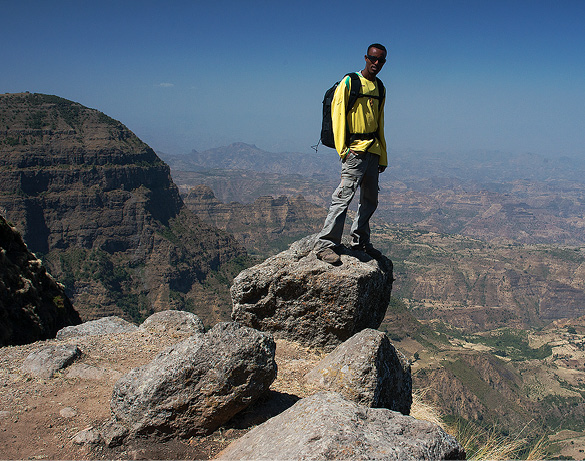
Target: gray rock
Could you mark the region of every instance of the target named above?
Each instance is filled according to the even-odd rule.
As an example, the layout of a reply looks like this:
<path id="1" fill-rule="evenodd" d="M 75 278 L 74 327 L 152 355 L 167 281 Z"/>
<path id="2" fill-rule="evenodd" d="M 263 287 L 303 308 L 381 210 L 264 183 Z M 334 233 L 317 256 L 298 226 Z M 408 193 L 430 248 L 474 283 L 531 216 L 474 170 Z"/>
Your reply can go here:
<path id="1" fill-rule="evenodd" d="M 129 430 L 124 426 L 113 420 L 109 420 L 101 426 L 100 431 L 101 437 L 105 443 L 106 447 L 110 448 L 115 447 L 121 445 L 129 434 Z"/>
<path id="2" fill-rule="evenodd" d="M 63 407 L 59 412 L 60 416 L 64 418 L 72 418 L 76 416 L 77 416 L 77 412 L 74 408 L 70 407 Z"/>
<path id="3" fill-rule="evenodd" d="M 364 329 L 340 345 L 332 352 L 319 362 L 306 376 L 307 383 L 316 388 L 340 393 L 347 399 L 366 406 L 377 408 L 386 408 L 409 415 L 412 402 L 412 380 L 410 370 L 410 364 L 404 355 L 396 350 L 384 333 L 370 329 Z"/>
<path id="4" fill-rule="evenodd" d="M 201 333 L 205 333 L 205 328 L 203 322 L 194 314 L 186 311 L 168 310 L 167 311 L 157 312 L 148 317 L 139 328 L 163 332 L 193 335 Z"/>
<path id="5" fill-rule="evenodd" d="M 79 325 L 74 326 L 70 326 L 63 328 L 57 332 L 56 339 L 62 339 L 80 336 L 87 336 L 102 335 L 116 333 L 122 333 L 134 331 L 139 327 L 116 316 L 110 316 L 91 321 L 85 322 Z"/>
<path id="6" fill-rule="evenodd" d="M 248 406 L 265 392 L 276 377 L 275 343 L 271 336 L 250 328 L 233 323 L 220 323 L 205 334 L 191 337 L 164 350 L 147 365 L 134 369 L 118 381 L 114 387 L 111 403 L 112 413 L 117 421 L 129 428 L 132 435 L 153 434 L 164 436 L 188 436 L 196 434 L 208 434 Z"/>
<path id="7" fill-rule="evenodd" d="M 229 445 L 216 459 L 228 460 L 251 459 L 259 460 L 288 459 L 319 460 L 328 459 L 438 460 L 443 459 L 465 459 L 465 451 L 454 438 L 432 423 L 415 419 L 387 409 L 370 408 L 345 400 L 337 393 L 319 393 L 301 400 L 287 410 L 253 429 L 242 437 Z"/>
<path id="8" fill-rule="evenodd" d="M 37 350 L 29 354 L 24 361 L 21 367 L 21 371 L 30 375 L 41 378 L 49 378 L 54 377 L 55 373 L 71 364 L 77 357 L 81 355 L 81 351 L 77 345 L 50 345 Z"/>
<path id="9" fill-rule="evenodd" d="M 72 439 L 72 442 L 79 445 L 94 445 L 98 444 L 102 442 L 102 437 L 100 432 L 97 428 L 89 427 L 75 434 Z"/>
<path id="10" fill-rule="evenodd" d="M 231 288 L 231 293 L 233 304 L 232 319 L 262 331 L 272 332 L 275 337 L 291 340 L 310 347 L 321 347 L 330 350 L 364 328 L 378 328 L 383 320 L 390 298 L 393 279 L 392 262 L 385 257 L 375 260 L 364 253 L 347 250 L 341 257 L 343 263 L 336 267 L 317 259 L 312 249 L 314 242 L 314 235 L 296 242 L 288 249 L 256 266 L 245 270 L 236 277 Z"/>

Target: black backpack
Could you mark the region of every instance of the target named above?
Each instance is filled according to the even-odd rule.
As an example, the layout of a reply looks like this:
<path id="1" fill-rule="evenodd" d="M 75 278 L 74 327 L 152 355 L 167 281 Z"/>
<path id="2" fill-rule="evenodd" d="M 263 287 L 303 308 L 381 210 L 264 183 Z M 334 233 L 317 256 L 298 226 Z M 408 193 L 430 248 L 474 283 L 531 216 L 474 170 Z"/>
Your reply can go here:
<path id="1" fill-rule="evenodd" d="M 321 135 L 320 142 L 327 147 L 335 148 L 335 145 L 333 132 L 331 114 L 331 105 L 335 91 L 340 82 L 344 80 L 349 75 L 351 79 L 351 85 L 348 103 L 346 110 L 346 116 L 356 103 L 358 98 L 366 96 L 360 93 L 361 87 L 361 81 L 356 72 L 346 74 L 341 81 L 336 83 L 326 91 L 323 101 L 323 113 Z M 374 139 L 377 133 L 367 133 L 351 134 L 347 125 L 346 128 L 350 142 L 356 139 Z M 377 99 L 381 102 L 385 96 L 385 89 L 381 80 L 376 78 L 380 96 L 379 97 L 368 95 L 368 98 L 372 97 Z"/>

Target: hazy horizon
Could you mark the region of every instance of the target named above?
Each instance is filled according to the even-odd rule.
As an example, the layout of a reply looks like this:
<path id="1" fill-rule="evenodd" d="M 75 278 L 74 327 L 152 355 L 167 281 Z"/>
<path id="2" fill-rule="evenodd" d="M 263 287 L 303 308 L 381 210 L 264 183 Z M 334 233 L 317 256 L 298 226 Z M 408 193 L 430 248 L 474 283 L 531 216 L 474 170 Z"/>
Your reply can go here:
<path id="1" fill-rule="evenodd" d="M 433 158 L 437 160 L 445 159 L 470 160 L 478 160 L 482 156 L 484 161 L 486 155 L 493 155 L 495 161 L 510 161 L 523 158 L 529 159 L 533 157 L 543 161 L 551 160 L 555 162 L 559 161 L 576 162 L 585 167 L 585 159 L 576 155 L 562 155 L 552 156 L 545 153 L 525 152 L 513 152 L 491 149 L 465 149 L 439 150 L 425 149 L 403 148 L 388 146 L 389 155 L 393 155 L 403 158 L 411 158 L 412 160 Z M 256 148 L 269 154 L 298 154 L 308 158 L 314 155 L 331 157 L 332 159 L 336 159 L 337 155 L 334 150 L 320 144 L 315 152 L 314 146 L 310 150 L 298 151 L 285 150 L 277 151 L 273 151 L 259 147 L 252 143 L 236 140 L 227 144 L 211 146 L 201 149 L 190 149 L 186 151 L 169 152 L 159 149 L 154 149 L 157 154 L 165 156 L 189 156 L 195 154 L 199 154 L 218 149 L 223 150 L 233 145 L 237 146 L 243 144 L 252 148 Z"/>
<path id="2" fill-rule="evenodd" d="M 322 96 L 326 89 L 347 72 L 361 70 L 367 45 L 377 41 L 388 47 L 388 62 L 379 75 L 387 86 L 386 132 L 390 149 L 429 152 L 491 150 L 520 154 L 529 152 L 549 157 L 580 157 L 585 151 L 585 36 L 582 25 L 585 14 L 585 3 L 578 0 L 549 1 L 537 0 L 422 0 L 410 2 L 392 1 L 355 11 L 355 1 L 321 2 L 152 1 L 98 2 L 3 0 L 0 92 L 29 92 L 54 94 L 99 110 L 125 124 L 155 150 L 175 154 L 199 151 L 240 141 L 273 152 L 309 152 L 319 138 Z M 350 37 L 353 17 L 360 19 L 359 38 Z"/>

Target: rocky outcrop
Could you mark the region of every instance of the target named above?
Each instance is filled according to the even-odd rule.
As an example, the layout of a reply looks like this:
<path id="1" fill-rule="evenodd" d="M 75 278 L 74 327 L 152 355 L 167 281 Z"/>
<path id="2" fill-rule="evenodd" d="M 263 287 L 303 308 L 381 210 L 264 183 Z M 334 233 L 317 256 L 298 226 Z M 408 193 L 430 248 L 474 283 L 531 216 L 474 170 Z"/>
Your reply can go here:
<path id="1" fill-rule="evenodd" d="M 314 236 L 309 236 L 293 244 L 290 248 L 254 267 L 244 270 L 234 280 L 231 290 L 233 305 L 232 319 L 259 330 L 273 333 L 275 337 L 288 339 L 308 346 L 325 348 L 330 350 L 365 328 L 378 328 L 383 320 L 390 298 L 393 279 L 392 262 L 385 257 L 375 260 L 364 253 L 347 250 L 342 256 L 343 265 L 334 266 L 318 260 L 313 252 Z"/>
<path id="2" fill-rule="evenodd" d="M 201 334 L 205 332 L 205 328 L 202 321 L 196 315 L 189 312 L 173 310 L 168 310 L 155 313 L 148 317 L 140 326 L 141 329 L 153 330 L 165 333 L 169 335 L 190 335 Z"/>
<path id="3" fill-rule="evenodd" d="M 98 111 L 55 96 L 25 93 L 0 95 L 0 208 L 22 233 L 29 249 L 40 254 L 51 273 L 66 286 L 73 303 L 85 321 L 112 314 L 139 321 L 154 311 L 192 306 L 192 310 L 208 311 L 209 300 L 202 284 L 212 272 L 220 270 L 228 261 L 245 254 L 244 248 L 224 232 L 203 223 L 185 207 L 170 177 L 169 169 L 152 150 L 121 123 Z"/>
<path id="4" fill-rule="evenodd" d="M 65 293 L 64 287 L 55 281 L 47 272 L 41 261 L 29 251 L 16 229 L 10 226 L 4 217 L 0 216 L 0 346 L 23 344 L 54 337 L 58 330 L 68 325 L 77 324 L 82 321 Z"/>
<path id="5" fill-rule="evenodd" d="M 32 376 L 43 378 L 49 378 L 54 377 L 55 373 L 65 368 L 73 362 L 77 357 L 81 355 L 81 351 L 77 345 L 71 345 L 58 344 L 43 347 L 29 354 L 21 367 L 21 371 Z"/>
<path id="6" fill-rule="evenodd" d="M 316 388 L 340 393 L 347 399 L 366 406 L 376 408 L 387 408 L 408 415 L 412 404 L 412 380 L 410 370 L 410 364 L 403 354 L 396 350 L 384 333 L 370 329 L 364 329 L 340 345 L 320 362 L 306 377 L 308 384 Z"/>
<path id="7" fill-rule="evenodd" d="M 122 333 L 137 330 L 137 326 L 118 317 L 112 316 L 92 321 L 85 322 L 79 325 L 66 327 L 58 331 L 56 335 L 57 339 L 62 339 L 87 335 L 89 336 Z"/>
<path id="8" fill-rule="evenodd" d="M 465 459 L 465 452 L 455 439 L 433 424 L 415 419 L 387 409 L 372 409 L 343 399 L 340 394 L 330 392 L 316 394 L 301 400 L 289 409 L 252 430 L 226 448 L 217 459 L 224 460 L 255 459 L 305 459 L 310 460 L 331 459 L 433 460 L 448 459 Z"/>
<path id="9" fill-rule="evenodd" d="M 220 449 L 258 425 L 242 443 L 230 447 L 240 459 L 339 458 L 431 459 L 448 458 L 460 453 L 458 445 L 437 426 L 385 409 L 375 409 L 348 400 L 339 393 L 327 392 L 311 396 L 314 392 L 301 378 L 322 354 L 286 340 L 273 341 L 271 336 L 235 323 L 220 323 L 208 332 L 192 334 L 191 326 L 199 324 L 198 319 L 185 312 L 169 311 L 154 314 L 148 323 L 130 331 L 104 334 L 87 334 L 14 348 L 0 348 L 0 362 L 6 387 L 12 391 L 3 394 L 3 404 L 17 415 L 7 427 L 5 438 L 17 439 L 19 432 L 31 430 L 30 447 L 7 445 L 7 456 L 24 455 L 30 458 L 40 451 L 52 458 L 84 459 L 132 457 L 138 459 L 200 459 L 215 456 Z M 51 377 L 29 372 L 35 362 L 43 371 L 53 367 Z M 372 354 L 363 352 L 364 372 L 366 362 L 372 358 L 372 369 L 379 366 Z M 371 331 L 364 330 L 357 337 L 376 337 Z M 109 395 L 111 399 L 110 409 L 103 405 Z M 352 337 L 346 344 L 350 348 L 356 341 Z M 377 341 L 366 341 L 375 350 Z M 59 400 L 54 397 L 54 389 L 59 389 Z M 221 430 L 203 438 L 217 427 Z M 250 439 L 254 445 L 242 448 Z M 332 382 L 332 390 L 341 389 Z M 3 411 L 0 418 L 6 417 L 9 412 Z M 190 326 L 176 329 L 171 325 Z M 364 387 L 364 382 L 354 381 L 359 386 Z M 279 368 L 276 382 L 276 360 Z M 168 329 L 153 327 L 167 325 Z"/>
<path id="10" fill-rule="evenodd" d="M 209 434 L 253 402 L 265 392 L 276 377 L 275 344 L 272 337 L 247 327 L 231 323 L 220 323 L 204 335 L 195 335 L 163 351 L 149 364 L 131 371 L 116 383 L 111 400 L 111 410 L 116 422 L 127 428 L 130 434 L 140 435 L 153 433 L 164 436 Z"/>
<path id="11" fill-rule="evenodd" d="M 198 185 L 189 189 L 183 196 L 186 206 L 205 222 L 213 226 L 231 233 L 251 252 L 262 255 L 272 255 L 285 249 L 289 243 L 310 233 L 319 231 L 326 216 L 326 210 L 306 201 L 302 196 L 298 195 L 292 197 L 282 196 L 275 198 L 268 196 L 259 197 L 252 203 L 243 205 L 241 198 L 239 202 L 223 203 L 217 200 L 210 187 L 203 185 Z"/>

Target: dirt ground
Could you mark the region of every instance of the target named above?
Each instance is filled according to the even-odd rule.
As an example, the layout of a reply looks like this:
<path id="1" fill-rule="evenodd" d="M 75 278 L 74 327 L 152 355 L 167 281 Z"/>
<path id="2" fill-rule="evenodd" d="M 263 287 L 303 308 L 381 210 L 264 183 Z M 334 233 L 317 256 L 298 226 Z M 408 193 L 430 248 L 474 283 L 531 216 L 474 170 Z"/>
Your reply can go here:
<path id="1" fill-rule="evenodd" d="M 116 448 L 75 444 L 72 440 L 77 433 L 89 427 L 98 427 L 110 418 L 109 403 L 113 387 L 117 379 L 135 367 L 148 363 L 162 349 L 185 338 L 177 335 L 165 335 L 144 329 L 131 333 L 100 336 L 86 336 L 59 341 L 53 340 L 38 342 L 23 346 L 0 348 L 0 459 L 211 459 L 232 441 L 241 436 L 253 427 L 287 408 L 300 398 L 309 395 L 310 391 L 302 386 L 302 377 L 322 358 L 319 353 L 286 341 L 278 340 L 276 354 L 279 375 L 267 395 L 209 436 L 167 440 L 163 443 L 154 439 L 138 439 Z M 76 344 L 82 351 L 82 356 L 55 377 L 44 379 L 30 377 L 19 370 L 28 353 L 52 343 Z"/>

